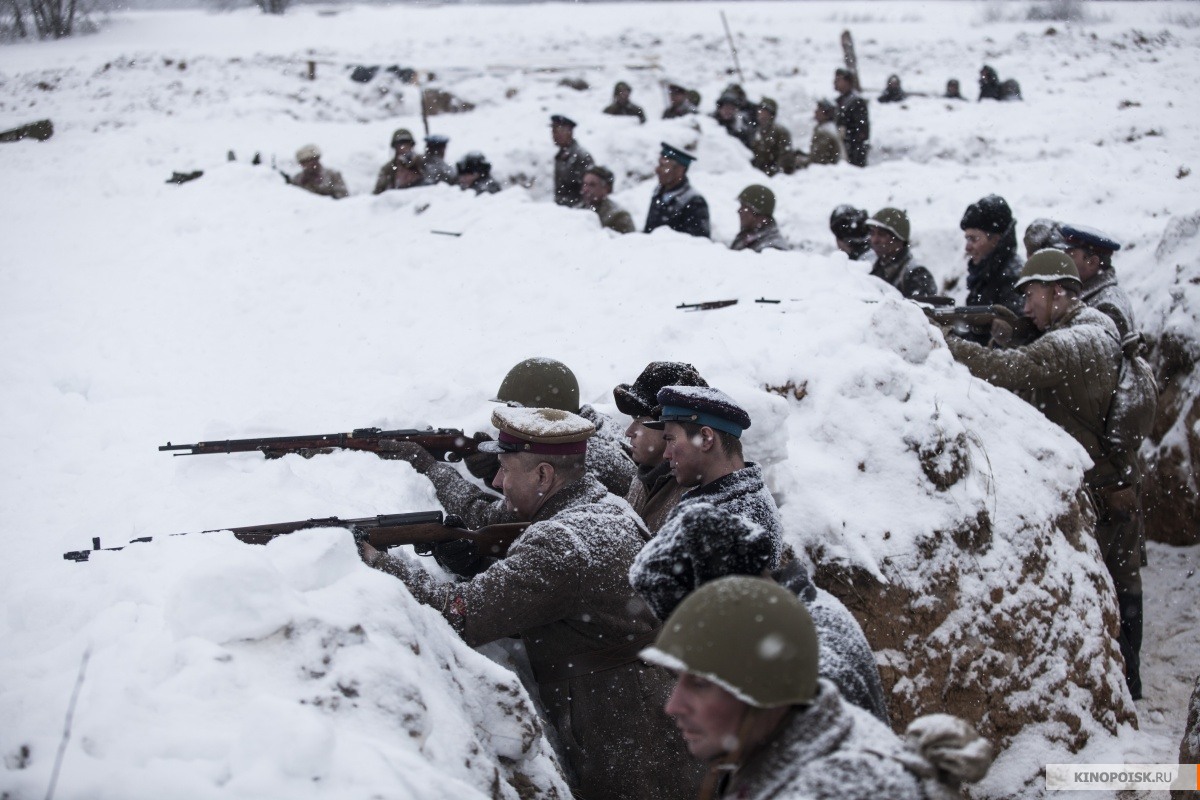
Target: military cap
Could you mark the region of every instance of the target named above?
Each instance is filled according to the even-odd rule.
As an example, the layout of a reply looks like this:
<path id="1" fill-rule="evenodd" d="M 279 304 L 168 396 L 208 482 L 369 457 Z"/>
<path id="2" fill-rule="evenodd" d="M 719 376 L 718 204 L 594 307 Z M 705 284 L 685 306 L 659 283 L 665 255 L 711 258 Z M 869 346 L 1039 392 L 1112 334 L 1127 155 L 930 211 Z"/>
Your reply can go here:
<path id="1" fill-rule="evenodd" d="M 740 203 L 760 216 L 768 217 L 772 216 L 775 208 L 775 197 L 773 192 L 767 187 L 756 183 L 745 188 L 738 196 Z"/>
<path id="2" fill-rule="evenodd" d="M 645 417 L 652 416 L 654 408 L 657 404 L 657 393 L 666 386 L 708 386 L 707 382 L 701 377 L 693 365 L 681 362 L 650 362 L 632 384 L 623 383 L 614 388 L 613 393 L 616 405 L 620 412 L 632 417 Z"/>
<path id="3" fill-rule="evenodd" d="M 661 142 L 661 151 L 660 155 L 676 162 L 687 168 L 696 160 L 696 157 L 679 148 L 677 148 L 665 142 Z"/>
<path id="4" fill-rule="evenodd" d="M 742 104 L 742 99 L 735 94 L 727 92 L 718 97 L 717 106 L 730 105 L 740 107 Z"/>
<path id="5" fill-rule="evenodd" d="M 855 77 L 854 71 L 844 67 L 840 67 L 835 70 L 835 75 L 853 81 Z"/>
<path id="6" fill-rule="evenodd" d="M 778 109 L 778 104 L 773 98 L 763 97 L 757 106 L 759 110 L 767 110 L 773 116 L 777 115 Z"/>
<path id="7" fill-rule="evenodd" d="M 672 82 L 667 84 L 667 88 L 669 92 L 674 92 L 687 93 L 687 88 L 678 83 Z"/>
<path id="8" fill-rule="evenodd" d="M 459 174 L 475 174 L 483 176 L 489 175 L 491 168 L 491 164 L 483 154 L 477 151 L 471 151 L 458 161 L 456 165 Z"/>
<path id="9" fill-rule="evenodd" d="M 448 136 L 439 134 L 434 134 L 432 135 L 426 136 L 424 140 L 427 145 L 432 146 L 440 146 L 444 147 L 448 144 L 449 138 Z"/>
<path id="10" fill-rule="evenodd" d="M 972 228 L 984 231 L 989 233 L 1002 234 L 1013 224 L 1014 218 L 1011 210 L 1005 199 L 997 195 L 991 194 L 968 206 L 960 222 L 960 228 L 964 230 Z"/>
<path id="11" fill-rule="evenodd" d="M 1112 252 L 1120 250 L 1122 246 L 1109 236 L 1095 229 L 1083 226 L 1063 224 L 1060 229 L 1063 237 L 1068 245 Z"/>
<path id="12" fill-rule="evenodd" d="M 727 433 L 739 439 L 743 430 L 751 426 L 750 416 L 731 397 L 717 389 L 706 386 L 667 386 L 658 391 L 656 398 L 658 405 L 655 410 L 655 421 L 645 423 L 647 427 L 662 429 L 666 422 L 693 423 Z"/>
<path id="13" fill-rule="evenodd" d="M 610 191 L 614 188 L 614 176 L 611 170 L 602 166 L 597 165 L 585 170 L 585 174 L 591 174 L 596 176 L 602 180 L 607 186 Z"/>
<path id="14" fill-rule="evenodd" d="M 837 109 L 836 103 L 826 98 L 823 98 L 817 101 L 816 106 L 819 109 L 827 113 L 835 113 Z"/>
<path id="15" fill-rule="evenodd" d="M 1077 289 L 1082 285 L 1077 268 L 1073 260 L 1060 250 L 1047 248 L 1036 252 L 1029 258 L 1020 272 L 1018 279 L 1014 285 L 1018 288 L 1030 283 L 1036 282 L 1049 283 L 1056 282 L 1073 283 Z"/>
<path id="16" fill-rule="evenodd" d="M 615 84 L 613 91 L 614 96 L 615 95 L 622 91 L 631 92 L 631 87 L 626 81 L 620 81 Z"/>
<path id="17" fill-rule="evenodd" d="M 391 146 L 395 148 L 398 144 L 405 143 L 415 144 L 415 139 L 410 131 L 405 128 L 401 128 L 394 131 L 391 140 Z"/>
<path id="18" fill-rule="evenodd" d="M 551 126 L 565 126 L 573 128 L 576 127 L 576 122 L 565 115 L 556 114 L 551 116 Z"/>
<path id="19" fill-rule="evenodd" d="M 595 434 L 595 426 L 591 422 L 571 412 L 552 408 L 534 408 L 501 406 L 493 410 L 491 422 L 499 431 L 497 440 L 480 442 L 479 451 L 494 453 L 511 453 L 526 452 L 545 455 L 576 455 L 586 453 L 587 440 Z"/>
<path id="20" fill-rule="evenodd" d="M 830 223 L 830 228 L 835 237 L 839 239 L 860 239 L 867 236 L 867 231 L 865 225 L 867 218 L 866 211 L 847 204 L 843 204 L 836 207 L 831 214 Z"/>
<path id="21" fill-rule="evenodd" d="M 311 144 L 300 147 L 296 153 L 296 161 L 301 162 L 319 159 L 321 155 L 320 149 L 316 145 Z"/>
<path id="22" fill-rule="evenodd" d="M 892 234 L 907 243 L 911 232 L 909 220 L 905 211 L 891 207 L 882 209 L 865 222 L 866 226 L 879 228 Z"/>
<path id="23" fill-rule="evenodd" d="M 687 90 L 686 95 L 689 102 L 698 107 L 701 102 L 701 95 L 699 91 L 694 89 Z"/>

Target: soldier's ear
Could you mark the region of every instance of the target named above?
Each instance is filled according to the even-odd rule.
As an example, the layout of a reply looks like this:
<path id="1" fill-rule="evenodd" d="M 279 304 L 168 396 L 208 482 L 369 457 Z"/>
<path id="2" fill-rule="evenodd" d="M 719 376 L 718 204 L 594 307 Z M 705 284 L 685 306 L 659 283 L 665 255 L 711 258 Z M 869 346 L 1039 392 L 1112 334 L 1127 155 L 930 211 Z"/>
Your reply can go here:
<path id="1" fill-rule="evenodd" d="M 700 449 L 706 452 L 712 448 L 716 441 L 716 436 L 715 432 L 711 427 L 703 426 L 700 431 L 701 441 Z"/>

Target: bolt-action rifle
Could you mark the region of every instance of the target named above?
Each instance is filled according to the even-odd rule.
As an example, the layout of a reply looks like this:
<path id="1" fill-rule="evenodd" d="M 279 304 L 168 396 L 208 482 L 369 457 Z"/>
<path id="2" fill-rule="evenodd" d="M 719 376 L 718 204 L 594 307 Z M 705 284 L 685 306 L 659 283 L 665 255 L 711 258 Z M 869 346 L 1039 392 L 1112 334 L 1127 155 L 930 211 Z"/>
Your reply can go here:
<path id="1" fill-rule="evenodd" d="M 228 530 L 240 541 L 250 544 L 265 544 L 276 537 L 310 529 L 338 527 L 351 531 L 357 544 L 365 541 L 380 551 L 403 545 L 415 545 L 419 554 L 428 555 L 435 544 L 456 541 L 466 541 L 472 544 L 476 555 L 488 557 L 503 557 L 512 543 L 530 523 L 523 522 L 494 524 L 475 530 L 467 529 L 460 518 L 454 515 L 443 516 L 441 511 L 428 511 L 381 515 L 373 517 L 346 519 L 334 517 L 201 531 L 198 533 L 212 533 Z M 124 547 L 101 548 L 99 537 L 94 537 L 92 549 L 64 553 L 63 559 L 85 563 L 92 552 L 101 550 L 118 551 Z M 153 537 L 142 537 L 131 540 L 130 544 L 152 541 Z M 182 533 L 169 535 L 190 535 Z"/>
<path id="2" fill-rule="evenodd" d="M 420 430 L 416 429 L 382 430 L 378 428 L 360 428 L 348 433 L 339 433 L 209 441 L 187 444 L 168 444 L 158 447 L 159 451 L 179 451 L 175 455 L 215 454 L 241 452 L 260 452 L 270 460 L 291 453 L 298 454 L 306 458 L 340 449 L 371 452 L 385 459 L 399 442 L 412 442 L 424 448 L 437 459 L 443 461 L 456 461 L 475 452 L 479 442 L 458 429 L 445 428 Z"/>

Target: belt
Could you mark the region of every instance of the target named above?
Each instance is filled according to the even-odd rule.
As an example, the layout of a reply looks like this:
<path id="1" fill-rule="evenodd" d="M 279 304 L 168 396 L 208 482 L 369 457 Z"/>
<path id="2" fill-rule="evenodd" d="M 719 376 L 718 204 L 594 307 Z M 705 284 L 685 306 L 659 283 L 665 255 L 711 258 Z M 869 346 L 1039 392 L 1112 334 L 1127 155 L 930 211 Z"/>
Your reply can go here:
<path id="1" fill-rule="evenodd" d="M 618 668 L 637 661 L 641 651 L 653 643 L 657 637 L 657 630 L 636 637 L 628 641 L 602 649 L 566 656 L 533 666 L 534 675 L 537 682 L 543 684 L 561 681 Z"/>

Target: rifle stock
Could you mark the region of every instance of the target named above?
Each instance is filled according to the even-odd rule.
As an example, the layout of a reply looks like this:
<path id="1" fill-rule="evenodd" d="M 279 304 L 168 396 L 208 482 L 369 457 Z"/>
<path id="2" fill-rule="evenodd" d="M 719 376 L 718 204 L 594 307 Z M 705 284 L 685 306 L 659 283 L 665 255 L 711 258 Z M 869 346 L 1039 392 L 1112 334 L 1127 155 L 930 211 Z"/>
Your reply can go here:
<path id="1" fill-rule="evenodd" d="M 229 531 L 241 542 L 249 544 L 265 544 L 277 537 L 311 529 L 338 527 L 349 530 L 357 542 L 367 542 L 377 549 L 384 550 L 404 545 L 429 545 L 462 540 L 471 542 L 478 556 L 503 557 L 512 543 L 530 523 L 503 523 L 472 530 L 463 527 L 461 519 L 453 515 L 443 516 L 441 511 L 429 511 L 381 515 L 374 517 L 346 519 L 332 517 L 199 531 L 201 534 Z M 72 551 L 62 554 L 65 560 L 87 562 L 91 553 L 99 550 L 118 551 L 124 547 L 102 548 L 97 536 L 91 550 Z M 153 541 L 153 537 L 142 537 L 131 540 L 129 544 Z M 184 532 L 171 536 L 190 535 Z"/>
<path id="2" fill-rule="evenodd" d="M 464 456 L 476 453 L 478 442 L 459 429 L 440 428 L 423 430 L 405 429 L 385 431 L 378 428 L 360 428 L 348 433 L 340 433 L 207 441 L 188 444 L 168 444 L 158 447 L 159 451 L 179 451 L 175 455 L 200 455 L 259 451 L 270 460 L 288 454 L 298 454 L 306 458 L 340 449 L 371 452 L 385 459 L 392 445 L 401 442 L 412 442 L 422 447 L 440 461 L 458 461 Z"/>

